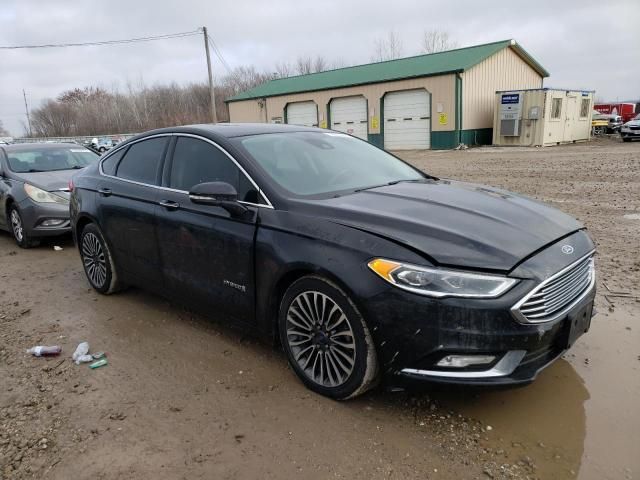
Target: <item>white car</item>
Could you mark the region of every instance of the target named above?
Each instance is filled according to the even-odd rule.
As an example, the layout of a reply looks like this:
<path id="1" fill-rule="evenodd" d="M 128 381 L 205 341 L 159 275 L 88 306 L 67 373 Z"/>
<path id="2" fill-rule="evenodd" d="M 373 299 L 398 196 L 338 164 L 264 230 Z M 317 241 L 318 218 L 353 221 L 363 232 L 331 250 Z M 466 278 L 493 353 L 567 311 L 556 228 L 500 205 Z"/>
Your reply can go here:
<path id="1" fill-rule="evenodd" d="M 631 120 L 622 125 L 620 129 L 620 133 L 623 141 L 627 142 L 632 140 L 635 138 L 640 138 L 640 113 Z"/>

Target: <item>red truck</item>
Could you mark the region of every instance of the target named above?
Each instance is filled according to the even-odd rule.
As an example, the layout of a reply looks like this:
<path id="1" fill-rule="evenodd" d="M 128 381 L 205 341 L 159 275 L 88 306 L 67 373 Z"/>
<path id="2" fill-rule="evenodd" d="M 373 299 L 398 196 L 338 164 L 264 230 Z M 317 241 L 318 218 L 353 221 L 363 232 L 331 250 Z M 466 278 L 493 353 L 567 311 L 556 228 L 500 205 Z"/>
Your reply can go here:
<path id="1" fill-rule="evenodd" d="M 605 114 L 616 114 L 622 116 L 625 123 L 634 118 L 640 111 L 640 103 L 628 102 L 617 102 L 615 103 L 600 103 L 594 105 L 594 109 L 599 112 Z"/>

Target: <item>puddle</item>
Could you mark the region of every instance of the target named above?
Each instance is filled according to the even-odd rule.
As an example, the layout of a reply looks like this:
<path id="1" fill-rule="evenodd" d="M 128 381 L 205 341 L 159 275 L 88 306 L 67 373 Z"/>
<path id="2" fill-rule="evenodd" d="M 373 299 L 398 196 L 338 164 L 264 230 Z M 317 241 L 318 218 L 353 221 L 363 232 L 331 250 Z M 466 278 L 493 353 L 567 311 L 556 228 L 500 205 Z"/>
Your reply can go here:
<path id="1" fill-rule="evenodd" d="M 635 213 L 633 214 L 627 214 L 623 215 L 623 218 L 635 220 L 640 220 L 640 213 Z"/>
<path id="2" fill-rule="evenodd" d="M 508 450 L 510 459 L 517 461 L 527 456 L 534 460 L 539 478 L 620 479 L 640 478 L 640 320 L 638 302 L 617 305 L 614 312 L 602 313 L 594 317 L 591 330 L 577 342 L 565 356 L 540 374 L 533 384 L 517 389 L 497 391 L 469 392 L 464 396 L 459 392 L 441 393 L 436 396 L 444 405 L 493 427 L 491 438 L 492 448 Z"/>

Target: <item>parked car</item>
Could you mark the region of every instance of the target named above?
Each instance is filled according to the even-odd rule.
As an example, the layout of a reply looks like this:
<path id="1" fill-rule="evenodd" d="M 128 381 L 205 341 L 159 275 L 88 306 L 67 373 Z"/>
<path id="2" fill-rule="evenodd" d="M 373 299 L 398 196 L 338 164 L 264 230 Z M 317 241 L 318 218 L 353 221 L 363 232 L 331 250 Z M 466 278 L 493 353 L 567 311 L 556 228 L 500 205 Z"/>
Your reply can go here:
<path id="1" fill-rule="evenodd" d="M 41 144 L 26 144 L 0 145 L 0 229 L 11 232 L 19 246 L 25 248 L 37 245 L 42 237 L 59 235 L 71 231 L 69 216 L 69 194 L 68 183 L 72 175 L 81 169 L 96 162 L 99 156 L 79 145 L 67 144 L 45 143 Z"/>
<path id="2" fill-rule="evenodd" d="M 606 131 L 602 133 L 615 133 L 619 130 L 623 123 L 623 119 L 620 115 L 612 114 L 604 114 L 594 110 L 592 116 L 592 122 L 602 121 L 606 121 L 607 123 Z"/>
<path id="3" fill-rule="evenodd" d="M 595 292 L 594 243 L 580 222 L 552 207 L 505 190 L 433 177 L 364 141 L 342 133 L 313 128 L 271 124 L 230 124 L 180 127 L 151 131 L 124 142 L 73 179 L 70 209 L 74 234 L 88 281 L 95 290 L 108 295 L 127 285 L 136 285 L 183 302 L 196 309 L 228 317 L 250 331 L 279 339 L 294 371 L 309 389 L 339 400 L 357 396 L 376 384 L 378 379 L 497 385 L 526 383 L 569 348 L 590 326 Z"/>
<path id="4" fill-rule="evenodd" d="M 621 127 L 620 132 L 623 141 L 627 142 L 631 141 L 636 138 L 640 138 L 640 113 L 635 118 L 630 121 L 626 123 Z"/>
<path id="5" fill-rule="evenodd" d="M 95 138 L 91 140 L 91 147 L 95 150 L 97 150 L 100 154 L 104 153 L 109 150 L 115 145 L 113 141 L 108 138 L 105 137 L 101 138 Z"/>

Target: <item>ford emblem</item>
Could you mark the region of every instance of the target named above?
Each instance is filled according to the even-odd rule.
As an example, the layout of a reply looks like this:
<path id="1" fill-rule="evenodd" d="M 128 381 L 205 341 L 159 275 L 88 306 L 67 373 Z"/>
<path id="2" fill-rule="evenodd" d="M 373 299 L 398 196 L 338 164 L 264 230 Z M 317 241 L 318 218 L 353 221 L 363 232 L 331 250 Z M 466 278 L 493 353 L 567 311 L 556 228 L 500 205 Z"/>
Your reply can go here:
<path id="1" fill-rule="evenodd" d="M 574 250 L 573 246 L 569 245 L 563 245 L 561 249 L 563 253 L 569 255 L 573 253 L 574 251 Z"/>

